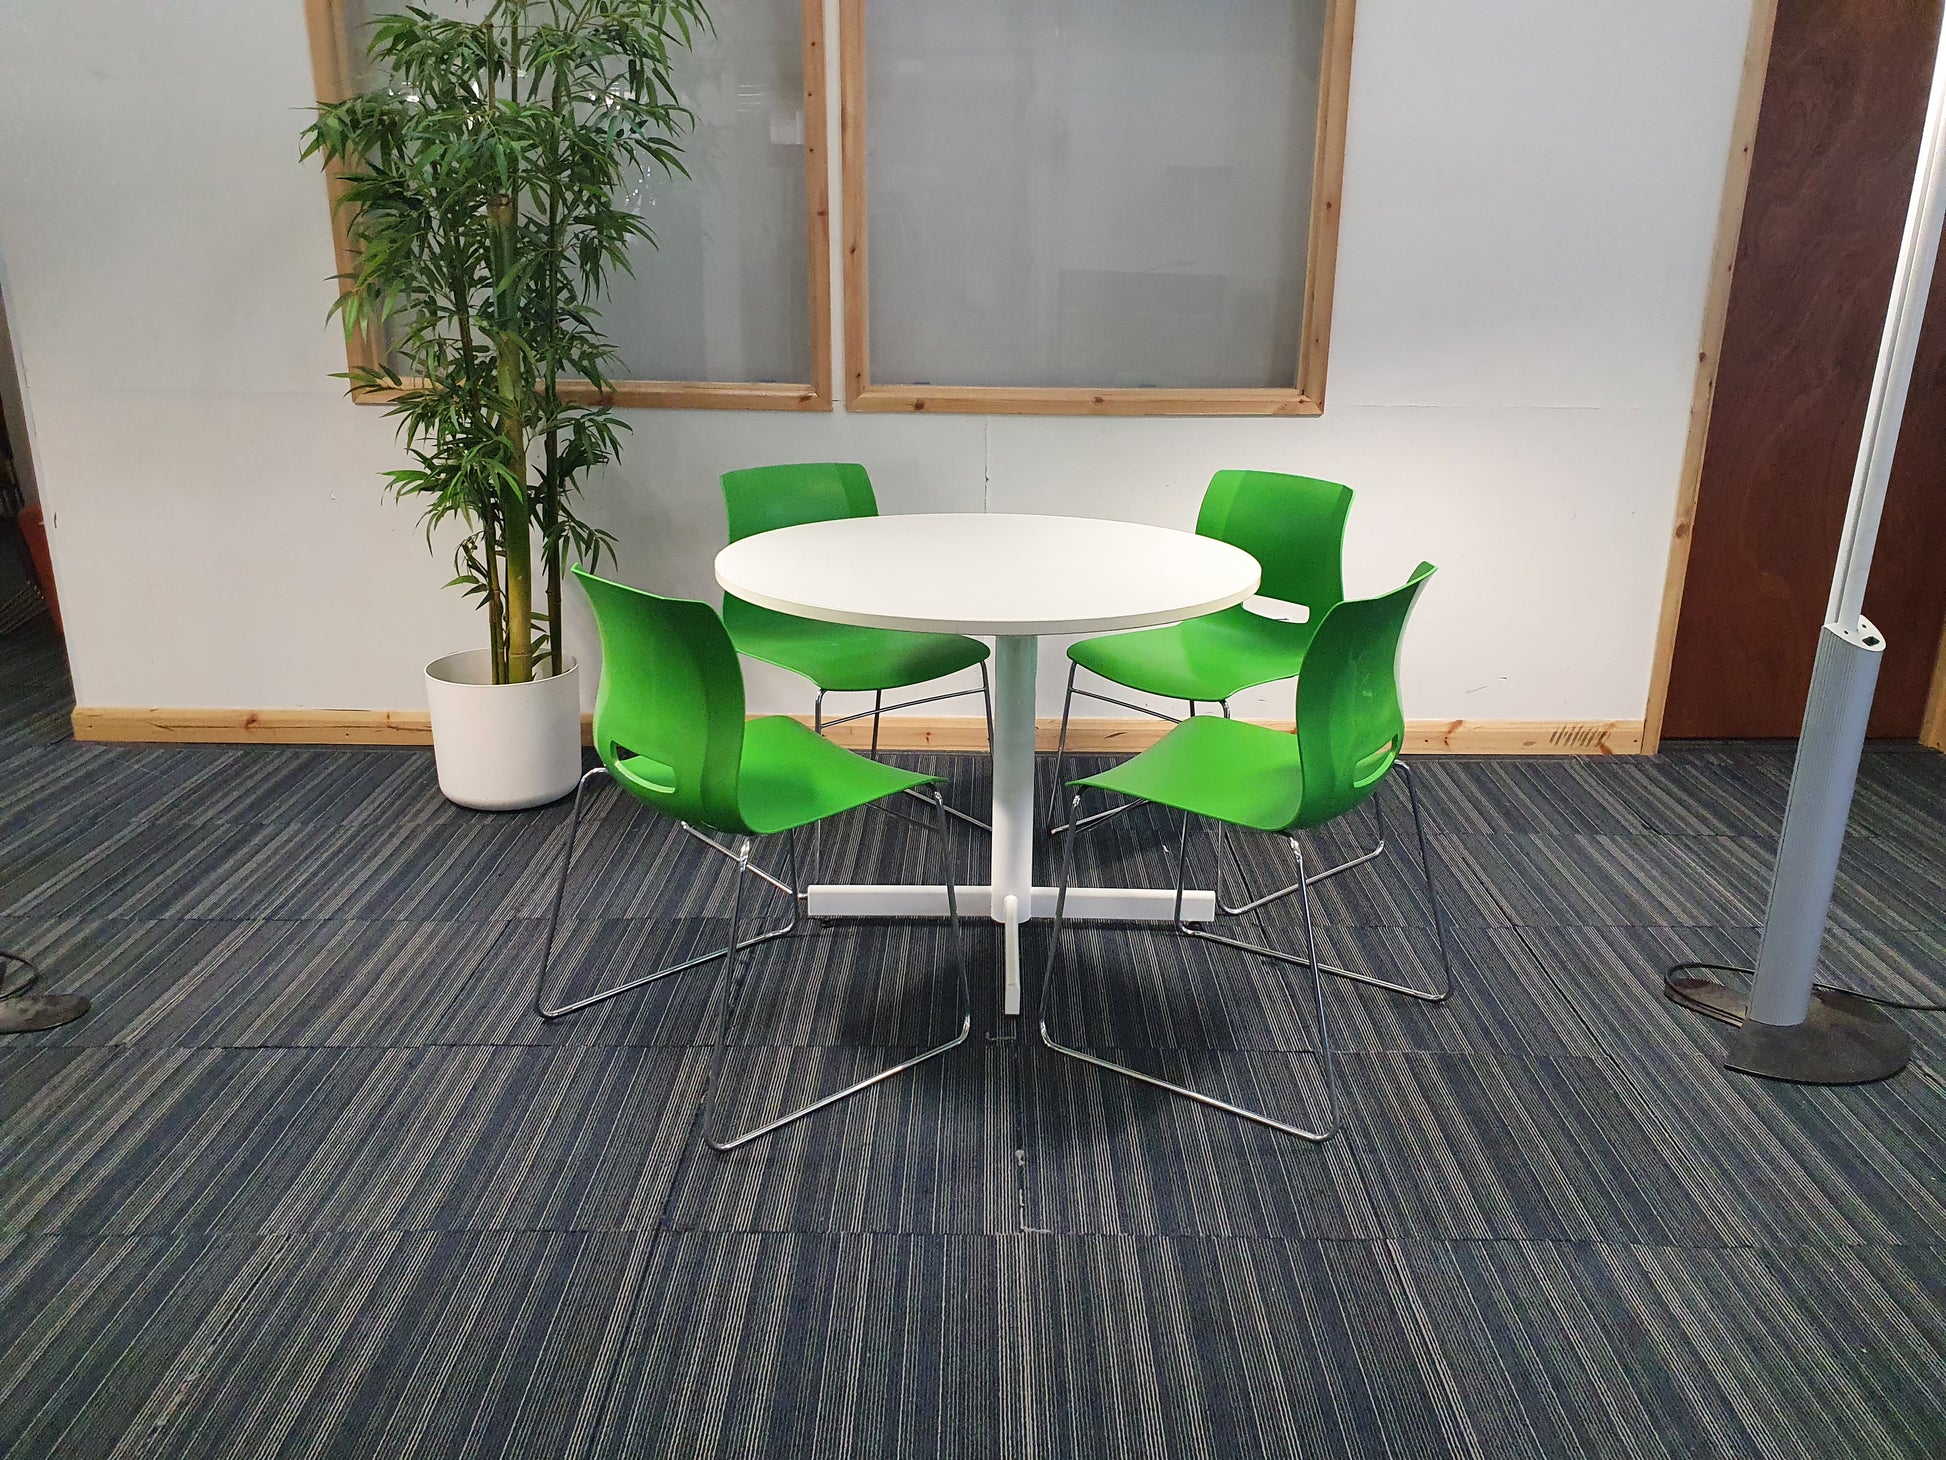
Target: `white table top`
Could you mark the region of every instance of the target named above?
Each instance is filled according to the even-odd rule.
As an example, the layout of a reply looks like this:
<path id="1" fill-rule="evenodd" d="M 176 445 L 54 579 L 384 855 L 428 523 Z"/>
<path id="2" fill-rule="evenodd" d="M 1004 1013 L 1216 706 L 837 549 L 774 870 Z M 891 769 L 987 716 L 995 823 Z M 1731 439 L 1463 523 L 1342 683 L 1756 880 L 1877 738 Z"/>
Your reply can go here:
<path id="1" fill-rule="evenodd" d="M 971 513 L 879 516 L 817 522 L 761 533 L 729 545 L 715 559 L 716 579 L 725 590 L 749 602 L 820 621 L 899 629 L 995 635 L 1074 634 L 1170 623 L 1231 606 L 1255 594 L 1261 573 L 1255 558 L 1231 545 L 1177 530 L 1120 521 L 1032 515 Z"/>

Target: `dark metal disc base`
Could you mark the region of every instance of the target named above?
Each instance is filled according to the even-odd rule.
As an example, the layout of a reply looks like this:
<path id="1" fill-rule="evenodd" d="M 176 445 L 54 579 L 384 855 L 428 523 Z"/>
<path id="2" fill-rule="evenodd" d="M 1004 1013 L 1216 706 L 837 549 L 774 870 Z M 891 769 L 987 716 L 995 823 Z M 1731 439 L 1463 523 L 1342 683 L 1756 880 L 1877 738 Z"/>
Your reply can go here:
<path id="1" fill-rule="evenodd" d="M 1671 981 L 1671 999 L 1735 1026 L 1728 1036 L 1723 1068 L 1761 1078 L 1817 1085 L 1866 1084 L 1896 1075 L 1908 1062 L 1912 1046 L 1909 1036 L 1868 1001 L 1839 991 L 1814 989 L 1805 1021 L 1796 1025 L 1770 1025 L 1746 1017 L 1747 997 L 1709 979 L 1691 977 Z"/>
<path id="2" fill-rule="evenodd" d="M 84 996 L 57 994 L 23 994 L 0 1000 L 0 1034 L 48 1030 L 73 1022 L 89 1012 L 90 1004 Z"/>

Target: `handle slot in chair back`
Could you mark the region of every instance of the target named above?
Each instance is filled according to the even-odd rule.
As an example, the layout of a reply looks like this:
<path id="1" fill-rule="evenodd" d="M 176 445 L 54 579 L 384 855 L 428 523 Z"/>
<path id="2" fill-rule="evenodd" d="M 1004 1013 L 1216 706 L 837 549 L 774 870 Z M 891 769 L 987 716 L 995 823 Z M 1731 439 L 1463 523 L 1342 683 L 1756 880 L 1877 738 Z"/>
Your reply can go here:
<path id="1" fill-rule="evenodd" d="M 595 712 L 595 747 L 609 771 L 660 809 L 677 818 L 725 828 L 742 826 L 738 791 L 745 718 L 743 684 L 735 653 L 716 613 L 703 602 L 660 596 L 575 569 L 593 608 L 605 661 L 629 664 L 636 673 L 602 676 Z"/>
<path id="2" fill-rule="evenodd" d="M 1404 628 L 1422 585 L 1437 569 L 1423 561 L 1401 587 L 1374 598 L 1342 602 L 1328 611 L 1308 649 L 1300 681 L 1296 717 L 1304 779 L 1305 820 L 1312 825 L 1344 813 L 1365 799 L 1383 778 L 1403 748 L 1404 724 L 1398 685 L 1398 660 Z"/>

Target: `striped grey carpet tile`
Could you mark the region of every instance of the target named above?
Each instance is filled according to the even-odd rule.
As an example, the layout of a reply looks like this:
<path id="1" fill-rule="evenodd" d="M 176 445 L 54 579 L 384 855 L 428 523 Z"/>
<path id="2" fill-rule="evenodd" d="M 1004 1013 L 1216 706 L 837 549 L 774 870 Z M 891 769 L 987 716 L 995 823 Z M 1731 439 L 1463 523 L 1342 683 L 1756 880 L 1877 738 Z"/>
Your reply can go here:
<path id="1" fill-rule="evenodd" d="M 1017 1435 L 995 1434 L 993 1453 L 1035 1457 L 1202 1460 L 1269 1460 L 1273 1457 L 1395 1457 L 1400 1460 L 1487 1453 L 1465 1429 L 1465 1396 L 1455 1393 L 1389 1248 L 1375 1243 L 1128 1237 L 1028 1238 L 1007 1243 L 1008 1277 L 1024 1315 L 1025 1424 Z"/>
<path id="2" fill-rule="evenodd" d="M 37 1435 L 129 1441 L 94 1453 L 183 1455 L 754 1455 L 1284 1456 L 1931 1455 L 1940 1440 L 1939 1392 L 1913 1382 L 1940 1362 L 1936 1338 L 1906 1318 L 1913 1279 L 1835 1252 L 1766 1255 L 1584 1245 L 1216 1242 L 1205 1239 L 666 1234 L 654 1244 L 614 1234 L 358 1235 L 284 1244 L 197 1329 L 186 1356 L 143 1356 L 177 1383 L 63 1412 Z"/>
<path id="3" fill-rule="evenodd" d="M 292 921 L 235 923 L 188 921 L 132 924 L 135 928 L 201 930 L 212 943 L 197 956 L 162 961 L 144 985 L 103 1001 L 118 1022 L 116 1041 L 216 1047 L 353 1045 L 402 1047 L 439 1042 L 439 1018 L 503 931 L 499 924 Z M 64 973 L 59 986 L 93 996 L 87 981 Z"/>
<path id="4" fill-rule="evenodd" d="M 78 826 L 42 816 L 10 823 L 0 841 L 0 916 L 30 912 L 43 916 L 69 915 L 73 901 L 85 898 L 86 889 L 112 874 L 112 860 L 141 834 L 139 825 L 110 826 L 94 823 Z"/>
<path id="5" fill-rule="evenodd" d="M 41 685 L 11 685 L 0 698 L 0 742 L 32 746 L 54 745 L 68 739 L 71 733 L 71 716 L 74 705 L 72 694 L 64 683 Z"/>
<path id="6" fill-rule="evenodd" d="M 1342 1139 L 1315 1146 L 1030 1044 L 1023 1049 L 1022 1226 L 1041 1232 L 1309 1236 L 1343 1239 L 1374 1236 L 1381 1230 L 1350 1142 Z M 1322 1124 L 1325 1110 L 1321 1074 L 1312 1056 L 1269 1052 L 1100 1050 L 1100 1056 L 1300 1125 Z"/>
<path id="7" fill-rule="evenodd" d="M 268 919 L 321 918 L 399 918 L 417 920 L 488 918 L 524 895 L 546 846 L 546 828 L 532 819 L 480 816 L 455 831 L 417 826 L 331 828 L 307 825 L 144 822 L 97 839 L 46 831 L 21 850 L 9 844 L 5 874 L 0 876 L 0 911 L 41 916 Z"/>
<path id="8" fill-rule="evenodd" d="M 974 1457 L 1043 1454 L 1027 1446 L 1021 1390 L 1022 1300 L 1004 1258 L 1010 1239 L 895 1235 L 722 1234 L 668 1233 L 658 1243 L 621 1348 L 608 1402 L 586 1448 L 560 1453 L 640 1457 L 788 1456 L 811 1460 L 858 1456 Z"/>
<path id="9" fill-rule="evenodd" d="M 1567 1244 L 1388 1244 L 1136 1238 L 915 1240 L 909 1238 L 688 1235 L 658 1244 L 591 1454 L 970 1454 L 1063 1457 L 1787 1455 L 1922 1456 L 1937 1452 L 1941 1401 L 1910 1381 L 1938 1361 L 1926 1334 L 1904 1325 L 1887 1281 L 1846 1254 L 1763 1255 Z"/>
<path id="10" fill-rule="evenodd" d="M 1833 984 L 1910 1003 L 1946 1004 L 1946 924 L 1922 929 L 1864 930 L 1828 929 L 1821 951 L 1820 979 Z M 1892 1016 L 1902 1021 L 1912 1019 L 1915 1031 L 1943 1030 L 1936 1015 L 1915 1018 L 1908 1012 L 1894 1011 Z"/>
<path id="11" fill-rule="evenodd" d="M 1662 1000 L 1659 970 L 1679 958 L 1749 959 L 1792 765 L 1788 746 L 1681 747 L 1657 759 L 1420 762 L 1440 894 L 1453 920 L 1459 993 L 1442 1008 L 1334 982 L 1345 1130 L 1318 1149 L 1022 1044 L 992 1044 L 1000 946 L 991 921 L 970 921 L 974 1041 L 728 1159 L 701 1145 L 702 1130 L 757 1121 L 870 1072 L 950 1025 L 956 990 L 932 925 L 812 927 L 747 959 L 716 1109 L 704 1110 L 719 1012 L 712 966 L 545 1025 L 528 1008 L 568 807 L 494 817 L 445 804 L 424 751 L 41 744 L 68 701 L 36 680 L 60 662 L 51 639 L 29 652 L 0 640 L 0 685 L 26 685 L 0 720 L 0 936 L 97 1004 L 80 1025 L 0 1042 L 0 1453 L 42 1456 L 1172 1455 L 1912 1455 L 1941 1453 L 1946 1227 L 1946 1016 L 1898 1014 L 1920 1044 L 1912 1069 L 1887 1084 L 1847 1092 L 1760 1085 L 1718 1070 L 1721 1031 Z M 1267 961 L 1132 930 L 1082 927 L 1052 1010 L 1111 1056 L 1300 1118 L 1322 1103 L 1307 1007 Z M 1946 757 L 1874 749 L 1865 756 L 1826 957 L 1828 976 L 1908 998 L 1939 997 L 1946 935 Z M 726 934 L 731 867 L 607 786 L 595 793 L 568 891 L 556 974 L 565 993 L 703 951 Z M 1398 784 L 1383 793 L 1392 855 L 1315 889 L 1325 957 L 1414 978 L 1432 974 L 1432 921 Z M 859 811 L 818 838 L 818 876 L 840 881 L 930 881 L 938 851 L 912 820 Z M 1080 838 L 1077 881 L 1168 887 L 1174 816 L 1141 807 Z M 982 757 L 903 756 L 979 815 L 990 791 Z M 1371 809 L 1303 839 L 1313 869 L 1371 845 Z M 1282 886 L 1294 865 L 1281 838 L 1237 839 L 1250 887 Z M 949 852 L 963 881 L 985 881 L 986 838 L 955 823 Z M 1302 927 L 1292 899 L 1264 910 L 1262 936 L 1294 949 Z M 1031 1013 L 1047 930 L 1025 937 Z M 1209 838 L 1191 843 L 1191 881 L 1214 878 Z M 1062 843 L 1039 836 L 1037 872 L 1051 882 Z"/>
<path id="12" fill-rule="evenodd" d="M 1431 1004 L 1337 979 L 1327 985 L 1327 1011 L 1338 1047 L 1349 1050 L 1558 1055 L 1593 1055 L 1600 1047 L 1571 1003 L 1537 963 L 1517 929 L 1487 928 L 1448 930 L 1448 948 L 1452 961 L 1452 993 L 1445 1004 Z M 1329 929 L 1320 939 L 1322 958 L 1345 967 L 1426 989 L 1437 988 L 1440 972 L 1436 943 L 1426 930 Z"/>
<path id="13" fill-rule="evenodd" d="M 1737 1080 L 1737 1092 L 1833 1203 L 1865 1205 L 1880 1229 L 1899 1241 L 1936 1242 L 1946 1230 L 1946 1098 L 1921 1079 L 1835 1089 Z"/>
<path id="14" fill-rule="evenodd" d="M 65 1057 L 58 1066 L 8 1068 L 10 1170 L 21 1173 L 0 1192 L 0 1231 L 66 1231 L 122 1234 L 174 1230 L 281 1232 L 411 1229 L 643 1229 L 658 1223 L 702 1093 L 706 1061 L 699 1053 L 607 1047 L 587 1050 L 119 1050 L 41 1051 L 38 1058 Z"/>
<path id="15" fill-rule="evenodd" d="M 7 1035 L 5 1045 L 10 1049 L 56 1046 L 124 1044 L 158 1036 L 157 1025 L 190 985 L 190 975 L 239 939 L 243 925 L 212 921 L 0 918 L 0 946 L 32 958 L 42 970 L 43 987 L 79 994 L 92 1000 L 89 1017 L 53 1030 Z"/>
<path id="16" fill-rule="evenodd" d="M 673 1176 L 690 1140 L 690 1115 L 701 1099 L 706 1062 L 696 1053 L 610 1048 L 580 1050 L 430 1050 L 389 1055 L 345 1105 L 317 1112 L 315 1146 L 287 1176 L 268 1187 L 257 1202 L 265 1230 L 481 1229 L 638 1230 L 660 1220 Z"/>
<path id="17" fill-rule="evenodd" d="M 70 835 L 85 827 L 97 836 L 193 803 L 202 783 L 219 770 L 221 752 L 203 747 L 68 743 L 51 746 L 18 747 L 11 758 L 13 774 L 0 777 L 0 827 L 9 833 L 21 826 L 51 823 Z"/>
<path id="18" fill-rule="evenodd" d="M 524 818 L 482 819 L 453 834 L 424 827 L 314 827 L 306 823 L 246 825 L 143 822 L 98 840 L 53 838 L 41 856 L 30 850 L 25 865 L 11 846 L 0 890 L 0 910 L 38 917 L 221 917 L 225 919 L 291 919 L 295 917 L 393 918 L 420 921 L 490 917 L 530 875 L 548 837 L 545 825 Z"/>
<path id="19" fill-rule="evenodd" d="M 40 1067 L 8 1067 L 1 1076 L 8 1099 L 9 1170 L 19 1174 L 0 1191 L 0 1230 L 108 1234 L 249 1228 L 251 1197 L 305 1158 L 305 1112 L 348 1101 L 383 1057 L 377 1052 L 136 1050 L 134 1048 L 40 1051 Z"/>
<path id="20" fill-rule="evenodd" d="M 1674 836 L 1741 836 L 1774 841 L 1782 824 L 1791 770 L 1788 758 L 1747 756 L 1723 760 L 1670 756 L 1605 758 L 1589 766 L 1587 775 L 1629 810 L 1636 823 L 1626 831 Z"/>
<path id="21" fill-rule="evenodd" d="M 17 898 L 8 898 L 10 912 L 43 917 L 244 917 L 268 915 L 267 898 L 245 896 L 233 878 L 254 864 L 277 863 L 287 884 L 301 862 L 307 830 L 300 827 L 191 827 L 148 820 L 109 834 L 99 842 L 82 834 L 71 839 Z M 7 898 L 10 889 L 0 888 L 0 898 Z"/>
<path id="22" fill-rule="evenodd" d="M 1432 909 L 1409 822 L 1395 815 L 1386 824 L 1385 855 L 1326 878 L 1311 887 L 1312 917 L 1318 926 L 1432 926 Z M 1228 834 L 1222 890 L 1224 902 L 1231 906 L 1295 885 L 1296 865 L 1285 837 L 1242 832 Z M 1508 921 L 1492 888 L 1479 880 L 1465 860 L 1452 855 L 1457 839 L 1429 830 L 1434 880 L 1446 921 L 1464 926 L 1505 926 Z M 1379 844 L 1371 820 L 1356 814 L 1300 836 L 1308 877 L 1349 865 Z M 1207 824 L 1191 841 L 1191 887 L 1215 888 L 1213 842 Z M 1110 871 L 1087 879 L 1077 874 L 1076 883 L 1172 887 L 1174 863 L 1165 863 L 1159 875 L 1130 875 L 1124 880 Z M 1269 905 L 1265 914 L 1301 934 L 1301 906 L 1295 895 Z M 1168 829 L 1168 846 L 1173 847 L 1176 831 Z"/>
<path id="23" fill-rule="evenodd" d="M 1398 1254 L 1417 1302 L 1438 1335 L 1439 1358 L 1463 1399 L 1468 1428 L 1480 1454 L 1545 1456 L 1665 1456 L 1912 1457 L 1937 1455 L 1946 1441 L 1946 1402 L 1932 1376 L 1943 1359 L 1936 1305 L 1927 1313 L 1914 1287 L 1925 1278 L 1902 1258 L 1822 1247 L 1761 1252 L 1594 1244 L 1400 1244 Z"/>
<path id="24" fill-rule="evenodd" d="M 1605 1061 L 1588 1058 L 1493 1057 L 1416 1054 L 1350 1054 L 1341 1059 L 1345 1144 L 1354 1154 L 1386 1236 L 1467 1240 L 1538 1239 L 1712 1245 L 1734 1240 L 1689 1149 L 1661 1129 L 1630 1087 Z"/>
<path id="25" fill-rule="evenodd" d="M 51 1237 L 0 1239 L 0 1454 L 34 1460 L 100 1460 L 114 1454 L 140 1454 L 152 1437 L 140 1418 L 208 1356 L 207 1336 L 231 1321 L 262 1275 L 269 1248 L 255 1238 L 179 1234 L 118 1239 Z"/>
<path id="26" fill-rule="evenodd" d="M 613 788 L 603 785 L 596 801 L 585 810 L 563 895 L 562 916 L 580 918 L 675 917 L 728 917 L 735 865 L 681 834 L 674 825 Z M 504 900 L 493 909 L 497 915 L 528 919 L 545 917 L 556 893 L 568 831 L 568 811 L 550 807 L 526 817 L 545 829 L 524 885 L 510 886 Z M 780 846 L 759 849 L 754 860 L 781 877 Z"/>
<path id="27" fill-rule="evenodd" d="M 404 824 L 393 826 L 351 826 L 318 831 L 303 826 L 277 829 L 278 840 L 229 872 L 210 894 L 211 905 L 197 908 L 205 914 L 283 918 L 343 918 L 472 919 L 504 917 L 533 887 L 545 883 L 548 812 L 532 816 L 478 814 L 456 827 Z"/>
<path id="28" fill-rule="evenodd" d="M 1517 934 L 1547 978 L 1555 985 L 1604 1053 L 1624 1063 L 1639 1054 L 1662 1060 L 1699 1058 L 1712 1065 L 1721 1056 L 1723 1025 L 1673 1005 L 1664 994 L 1664 972 L 1677 963 L 1699 961 L 1746 966 L 1754 961 L 1758 932 L 1751 928 L 1595 926 L 1523 926 Z M 1724 983 L 1740 986 L 1735 974 L 1718 975 Z"/>
<path id="29" fill-rule="evenodd" d="M 605 1453 L 591 1442 L 608 1407 L 630 1317 L 655 1250 L 648 1234 L 517 1232 L 363 1233 L 273 1242 L 248 1293 L 194 1332 L 190 1349 L 140 1405 L 107 1456 L 251 1460 L 261 1457 L 515 1457 L 526 1460 Z"/>
<path id="30" fill-rule="evenodd" d="M 1854 835 L 1847 839 L 1832 909 L 1832 922 L 1843 929 L 1946 929 L 1946 856 L 1921 846 L 1903 845 L 1872 836 Z"/>
<path id="31" fill-rule="evenodd" d="M 206 749 L 214 764 L 166 808 L 169 819 L 190 823 L 345 825 L 420 819 L 441 805 L 431 753 L 427 749 L 323 748 L 300 746 L 243 746 Z"/>
<path id="32" fill-rule="evenodd" d="M 559 1046 L 611 1045 L 685 1047 L 707 1037 L 713 1022 L 721 963 L 712 961 L 549 1022 L 537 1017 L 533 1008 L 546 928 L 544 920 L 507 922 L 497 937 L 481 940 L 480 957 L 464 972 L 427 1030 L 427 1043 Z M 718 918 L 620 919 L 563 919 L 558 929 L 546 989 L 548 1004 L 558 1007 L 725 947 L 728 921 Z"/>
<path id="33" fill-rule="evenodd" d="M 1561 838 L 1496 836 L 1459 839 L 1452 856 L 1495 892 L 1512 921 L 1521 925 L 1574 925 L 1759 927 L 1763 922 L 1778 844 L 1774 833 L 1766 837 L 1696 836 Z M 1946 861 L 1856 833 L 1846 840 L 1830 912 L 1831 926 L 1843 929 L 1920 929 L 1946 925 Z"/>
<path id="34" fill-rule="evenodd" d="M 1419 779 L 1420 796 L 1428 823 L 1445 833 L 1460 835 L 1497 834 L 1590 835 L 1637 833 L 1645 829 L 1631 790 L 1615 783 L 1607 758 L 1472 759 L 1439 757 L 1414 759 L 1409 763 Z"/>
<path id="35" fill-rule="evenodd" d="M 726 1049 L 719 1094 L 703 1112 L 669 1204 L 666 1225 L 675 1230 L 965 1233 L 1017 1231 L 1021 1222 L 1017 1165 L 1018 1120 L 1008 1051 L 983 1041 L 971 1041 L 752 1145 L 722 1156 L 702 1144 L 704 1134 L 724 1140 L 891 1066 L 917 1050 L 841 1048 Z"/>
<path id="36" fill-rule="evenodd" d="M 1074 922 L 1062 928 L 1057 945 L 1049 927 L 1032 927 L 1023 939 L 1023 957 L 1029 964 L 1033 1011 L 1043 1013 L 1067 1039 L 1122 1047 L 1310 1049 L 1317 1038 L 1307 972 L 1179 934 L 1170 929 Z M 1252 937 L 1258 929 L 1225 924 L 1225 936 Z M 1051 946 L 1059 952 L 1050 974 L 1047 959 Z"/>
<path id="37" fill-rule="evenodd" d="M 734 863 L 681 834 L 673 822 L 599 781 L 590 790 L 564 896 L 563 915 L 583 918 L 728 916 L 733 889 Z M 931 828 L 933 813 L 918 801 L 896 797 L 883 808 L 861 808 L 796 836 L 800 880 L 855 882 L 941 882 L 939 852 Z M 543 918 L 554 893 L 568 826 L 566 808 L 552 808 L 535 816 L 549 823 L 542 871 L 497 911 L 508 917 Z M 963 880 L 985 882 L 986 838 L 959 822 L 949 822 L 948 851 Z M 788 878 L 791 837 L 754 838 L 753 861 L 774 875 Z M 899 764 L 949 774 L 955 782 L 953 801 L 967 800 L 961 770 L 976 757 L 900 756 Z M 716 835 L 718 843 L 733 847 L 735 839 Z"/>
<path id="38" fill-rule="evenodd" d="M 880 924 L 816 923 L 807 919 L 798 932 L 745 954 L 738 962 L 739 991 L 729 1038 L 738 1045 L 930 1046 L 954 1035 L 961 1020 L 961 969 L 965 970 L 977 1032 L 983 1036 L 993 1030 L 1001 971 L 1002 933 L 989 917 L 965 918 L 957 941 L 946 923 L 893 921 Z"/>
<path id="39" fill-rule="evenodd" d="M 44 684 L 65 677 L 67 670 L 65 655 L 60 638 L 51 631 L 51 623 L 37 619 L 0 635 L 0 685 L 11 686 Z"/>
<path id="40" fill-rule="evenodd" d="M 1302 1050 L 1315 1046 L 1314 994 L 1309 970 L 1170 932 L 1118 926 L 1077 924 L 1063 930 L 1049 1011 L 1068 1036 L 1108 1045 L 1154 1049 L 1188 1047 Z M 1454 988 L 1447 1003 L 1431 1004 L 1335 977 L 1326 984 L 1326 1013 L 1335 1047 L 1346 1049 L 1415 1049 L 1583 1054 L 1599 1052 L 1574 1012 L 1511 929 L 1451 928 L 1447 934 Z M 1438 945 L 1430 928 L 1332 926 L 1318 930 L 1319 958 L 1328 963 L 1433 993 L 1443 982 Z M 1219 934 L 1304 955 L 1302 931 L 1288 926 L 1289 918 L 1244 917 L 1214 924 Z M 1032 971 L 1038 988 L 1049 934 L 1034 928 Z"/>
<path id="41" fill-rule="evenodd" d="M 1754 927 L 1760 923 L 1771 853 L 1752 842 L 1725 837 L 1492 835 L 1447 839 L 1444 850 L 1457 871 L 1489 889 L 1509 921 L 1520 926 L 1584 925 Z"/>
<path id="42" fill-rule="evenodd" d="M 1851 834 L 1904 848 L 1935 863 L 1946 858 L 1946 788 L 1923 784 L 1904 786 L 1861 782 L 1855 793 L 1849 825 Z"/>
<path id="43" fill-rule="evenodd" d="M 735 975 L 740 987 L 730 1039 L 740 1044 L 912 1046 L 944 1037 L 959 1019 L 958 964 L 946 928 L 926 923 L 824 924 L 802 919 L 794 933 L 740 954 Z M 531 1009 L 546 924 L 525 920 L 510 925 L 466 975 L 427 1033 L 429 1043 L 685 1045 L 713 1041 L 721 1014 L 721 962 L 714 960 L 551 1022 L 539 1020 Z M 725 947 L 727 919 L 566 919 L 558 929 L 547 998 L 556 1007 Z M 994 1025 L 999 934 L 989 920 L 966 920 L 963 937 L 977 1028 L 984 1034 Z M 778 896 L 767 900 L 769 928 L 744 926 L 743 935 L 784 927 L 789 912 Z"/>
<path id="44" fill-rule="evenodd" d="M 1694 929 L 1554 929 L 1527 931 L 1537 957 L 1585 1015 L 1621 1079 L 1697 1172 L 1733 1242 L 1772 1244 L 1823 1242 L 1932 1242 L 1946 1229 L 1946 1182 L 1938 1155 L 1946 1099 L 1924 1080 L 1906 1077 L 1868 1087 L 1815 1088 L 1756 1081 L 1720 1070 L 1724 1026 L 1670 1004 L 1661 996 L 1660 969 L 1677 960 L 1699 958 L 1739 963 L 1755 950 L 1749 935 L 1704 934 Z M 1946 1018 L 1904 1015 L 1922 1043 Z"/>

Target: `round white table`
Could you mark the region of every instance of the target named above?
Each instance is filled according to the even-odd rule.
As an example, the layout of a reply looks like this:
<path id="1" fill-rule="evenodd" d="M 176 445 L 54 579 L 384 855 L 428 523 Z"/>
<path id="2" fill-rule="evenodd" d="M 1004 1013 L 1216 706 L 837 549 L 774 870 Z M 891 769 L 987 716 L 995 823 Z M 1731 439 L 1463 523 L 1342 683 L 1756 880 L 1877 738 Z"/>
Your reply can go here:
<path id="1" fill-rule="evenodd" d="M 1174 622 L 1238 604 L 1256 592 L 1261 571 L 1255 559 L 1237 547 L 1184 532 L 1127 522 L 1018 514 L 920 514 L 831 520 L 775 530 L 732 543 L 715 560 L 716 579 L 725 590 L 752 603 L 815 620 L 883 628 L 992 636 L 996 639 L 991 873 L 988 886 L 959 889 L 961 907 L 986 905 L 1006 929 L 1005 1012 L 1020 1013 L 1019 924 L 1053 912 L 1053 889 L 1035 886 L 1032 874 L 1038 635 L 1110 632 Z M 946 916 L 943 887 L 812 886 L 806 911 L 820 917 Z M 1166 889 L 1075 888 L 1069 894 L 1067 917 L 1143 921 L 1173 917 L 1174 892 Z M 1214 917 L 1213 893 L 1190 893 L 1183 914 L 1198 921 Z"/>

